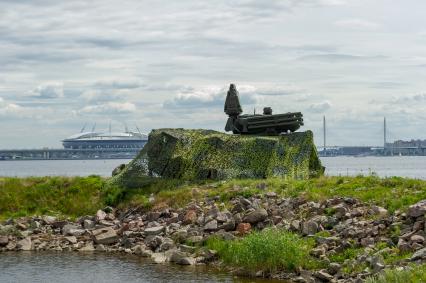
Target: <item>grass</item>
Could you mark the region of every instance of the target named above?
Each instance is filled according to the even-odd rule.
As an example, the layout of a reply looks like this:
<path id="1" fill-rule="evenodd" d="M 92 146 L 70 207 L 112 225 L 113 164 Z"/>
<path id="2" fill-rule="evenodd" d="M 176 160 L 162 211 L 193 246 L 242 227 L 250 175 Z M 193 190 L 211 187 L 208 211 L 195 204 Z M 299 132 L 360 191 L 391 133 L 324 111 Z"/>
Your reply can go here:
<path id="1" fill-rule="evenodd" d="M 134 189 L 124 189 L 110 184 L 107 180 L 96 176 L 71 178 L 63 177 L 13 178 L 0 178 L 0 218 L 39 214 L 60 214 L 68 216 L 76 216 L 94 213 L 98 209 L 106 205 L 122 208 L 132 207 L 153 208 L 159 208 L 168 206 L 177 208 L 184 206 L 190 202 L 210 197 L 226 204 L 230 200 L 237 196 L 250 197 L 256 195 L 261 195 L 269 191 L 275 192 L 281 197 L 303 197 L 309 200 L 319 201 L 337 196 L 357 198 L 365 202 L 382 206 L 392 212 L 398 209 L 405 210 L 408 206 L 426 198 L 426 181 L 396 177 L 388 178 L 381 178 L 373 175 L 365 177 L 361 176 L 353 177 L 322 177 L 306 180 L 282 179 L 277 178 L 263 179 L 244 179 L 216 182 L 195 182 L 191 183 L 180 180 L 172 180 L 156 179 L 147 183 L 143 187 Z M 333 209 L 328 209 L 325 213 L 330 216 L 334 213 Z M 394 235 L 398 234 L 398 227 L 395 227 Z M 154 201 L 149 201 L 150 196 L 154 196 Z"/>
<path id="2" fill-rule="evenodd" d="M 92 176 L 88 177 L 76 177 L 72 178 L 62 177 L 41 177 L 19 178 L 0 178 L 0 218 L 17 217 L 21 216 L 49 214 L 50 215 L 61 215 L 74 217 L 89 214 L 94 214 L 96 210 L 104 206 L 102 190 L 105 184 L 104 180 L 97 176 Z"/>
<path id="3" fill-rule="evenodd" d="M 346 260 L 349 259 L 354 259 L 364 251 L 364 249 L 360 248 L 348 248 L 340 252 L 329 256 L 329 258 L 331 262 L 342 263 Z"/>
<path id="4" fill-rule="evenodd" d="M 421 265 L 416 265 L 418 266 L 413 265 L 408 269 L 403 270 L 391 269 L 386 270 L 382 273 L 373 277 L 369 277 L 366 281 L 366 283 L 405 283 L 409 282 L 414 283 L 426 282 L 426 264 Z"/>
<path id="5" fill-rule="evenodd" d="M 287 231 L 276 229 L 266 229 L 259 232 L 256 231 L 241 239 L 231 241 L 227 241 L 217 238 L 212 238 L 207 241 L 207 247 L 217 251 L 220 258 L 225 264 L 236 267 L 241 268 L 250 272 L 263 271 L 270 273 L 279 270 L 290 271 L 294 271 L 299 267 L 306 265 L 310 258 L 308 250 L 312 247 L 312 242 L 306 240 L 293 233 Z"/>
<path id="6" fill-rule="evenodd" d="M 346 197 L 353 197 L 365 202 L 382 206 L 392 212 L 398 209 L 405 209 L 410 205 L 426 198 L 426 181 L 398 177 L 382 178 L 374 175 L 370 176 L 344 177 L 322 177 L 305 180 L 282 179 L 252 180 L 233 180 L 220 185 L 217 191 L 211 193 L 213 195 L 218 193 L 223 201 L 231 198 L 236 195 L 247 194 L 252 195 L 258 193 L 262 193 L 262 191 L 256 188 L 256 184 L 262 183 L 266 184 L 267 190 L 274 191 L 281 196 L 286 197 L 297 197 L 302 196 L 309 200 L 313 200 L 318 201 L 337 196 Z M 247 187 L 248 189 L 241 192 L 228 190 L 234 186 Z M 334 211 L 328 211 L 330 215 Z"/>

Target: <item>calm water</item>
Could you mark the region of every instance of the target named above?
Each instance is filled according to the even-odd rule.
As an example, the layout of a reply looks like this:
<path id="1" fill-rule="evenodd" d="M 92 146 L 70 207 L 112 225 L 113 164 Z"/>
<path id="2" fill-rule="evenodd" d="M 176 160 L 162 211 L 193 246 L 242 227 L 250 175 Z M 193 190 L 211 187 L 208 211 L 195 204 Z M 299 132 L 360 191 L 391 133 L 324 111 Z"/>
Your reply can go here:
<path id="1" fill-rule="evenodd" d="M 390 176 L 398 176 L 423 179 L 426 179 L 426 156 L 394 156 L 392 157 L 325 157 L 321 158 L 324 166 L 326 166 L 326 175 L 334 175 L 351 176 L 360 174 L 367 175 L 374 172 L 383 177 Z M 21 161 L 0 161 L 0 176 L 18 176 L 22 177 L 27 176 L 85 176 L 93 174 L 104 176 L 110 176 L 113 169 L 120 164 L 130 162 L 129 158 L 121 160 L 47 160 Z"/>
<path id="2" fill-rule="evenodd" d="M 394 156 L 390 157 L 324 157 L 320 159 L 326 168 L 326 175 L 332 175 L 353 176 L 358 174 L 367 175 L 374 173 L 382 177 L 398 176 L 421 179 L 426 179 L 426 156 Z"/>
<path id="3" fill-rule="evenodd" d="M 0 161 L 0 176 L 17 176 L 21 177 L 32 176 L 79 176 L 98 175 L 107 177 L 111 175 L 112 170 L 119 165 L 124 163 L 126 164 L 132 160 L 129 159 L 109 159 L 105 160 L 27 160 L 5 161 Z"/>
<path id="4" fill-rule="evenodd" d="M 131 256 L 126 256 L 89 253 L 91 254 L 67 253 L 29 253 L 21 252 L 19 253 L 8 253 L 0 254 L 0 282 L 4 283 L 33 282 L 51 282 L 64 283 L 89 282 L 93 283 L 98 282 L 106 283 L 113 282 L 247 282 L 262 282 L 259 280 L 245 280 L 235 278 L 231 275 L 223 273 L 201 266 L 184 267 L 170 264 L 157 265 L 145 259 Z"/>

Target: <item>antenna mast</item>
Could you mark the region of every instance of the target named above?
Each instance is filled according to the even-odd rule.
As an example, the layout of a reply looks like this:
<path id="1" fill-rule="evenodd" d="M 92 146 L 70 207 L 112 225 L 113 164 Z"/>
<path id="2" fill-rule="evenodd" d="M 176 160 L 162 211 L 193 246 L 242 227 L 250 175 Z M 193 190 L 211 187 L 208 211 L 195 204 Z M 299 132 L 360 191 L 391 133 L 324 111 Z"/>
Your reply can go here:
<path id="1" fill-rule="evenodd" d="M 387 128 L 386 121 L 386 117 L 384 117 L 384 149 L 386 149 L 387 139 Z"/>
<path id="2" fill-rule="evenodd" d="M 324 155 L 326 155 L 326 119 L 324 114 L 323 119 L 323 147 Z"/>
<path id="3" fill-rule="evenodd" d="M 111 131 L 111 120 L 109 123 L 109 132 L 110 138 L 112 136 Z"/>

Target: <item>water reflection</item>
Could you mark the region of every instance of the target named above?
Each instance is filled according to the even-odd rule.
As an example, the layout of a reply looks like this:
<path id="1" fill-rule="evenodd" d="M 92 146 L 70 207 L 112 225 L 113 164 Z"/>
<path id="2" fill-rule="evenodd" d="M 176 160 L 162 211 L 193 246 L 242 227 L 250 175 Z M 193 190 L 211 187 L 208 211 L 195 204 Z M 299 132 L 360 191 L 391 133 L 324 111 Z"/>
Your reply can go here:
<path id="1" fill-rule="evenodd" d="M 133 256 L 114 255 L 94 253 L 85 254 L 77 253 L 53 253 L 41 252 L 37 253 L 23 252 L 17 253 L 6 253 L 0 254 L 0 282 L 52 282 L 65 283 L 88 282 L 94 283 L 99 282 L 107 283 L 118 282 L 239 282 L 243 283 L 254 282 L 274 282 L 270 280 L 246 279 L 238 278 L 228 274 L 203 266 L 180 266 L 169 264 L 163 264 L 157 265 L 146 259 Z"/>

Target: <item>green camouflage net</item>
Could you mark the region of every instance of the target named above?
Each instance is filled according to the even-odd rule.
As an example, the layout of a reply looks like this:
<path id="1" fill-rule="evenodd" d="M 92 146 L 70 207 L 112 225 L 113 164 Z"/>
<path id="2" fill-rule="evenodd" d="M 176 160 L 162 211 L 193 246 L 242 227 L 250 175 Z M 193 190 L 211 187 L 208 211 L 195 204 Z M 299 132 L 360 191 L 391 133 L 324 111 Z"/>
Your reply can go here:
<path id="1" fill-rule="evenodd" d="M 157 129 L 150 133 L 148 142 L 138 156 L 118 175 L 114 179 L 122 185 L 129 187 L 137 187 L 149 181 L 150 177 L 158 177 L 188 180 L 198 180 L 213 179 L 218 180 L 240 178 L 261 178 L 276 177 L 305 179 L 323 174 L 324 169 L 321 164 L 313 140 L 313 135 L 312 131 L 300 132 L 279 136 L 249 136 L 231 135 L 209 130 L 163 129 Z"/>

